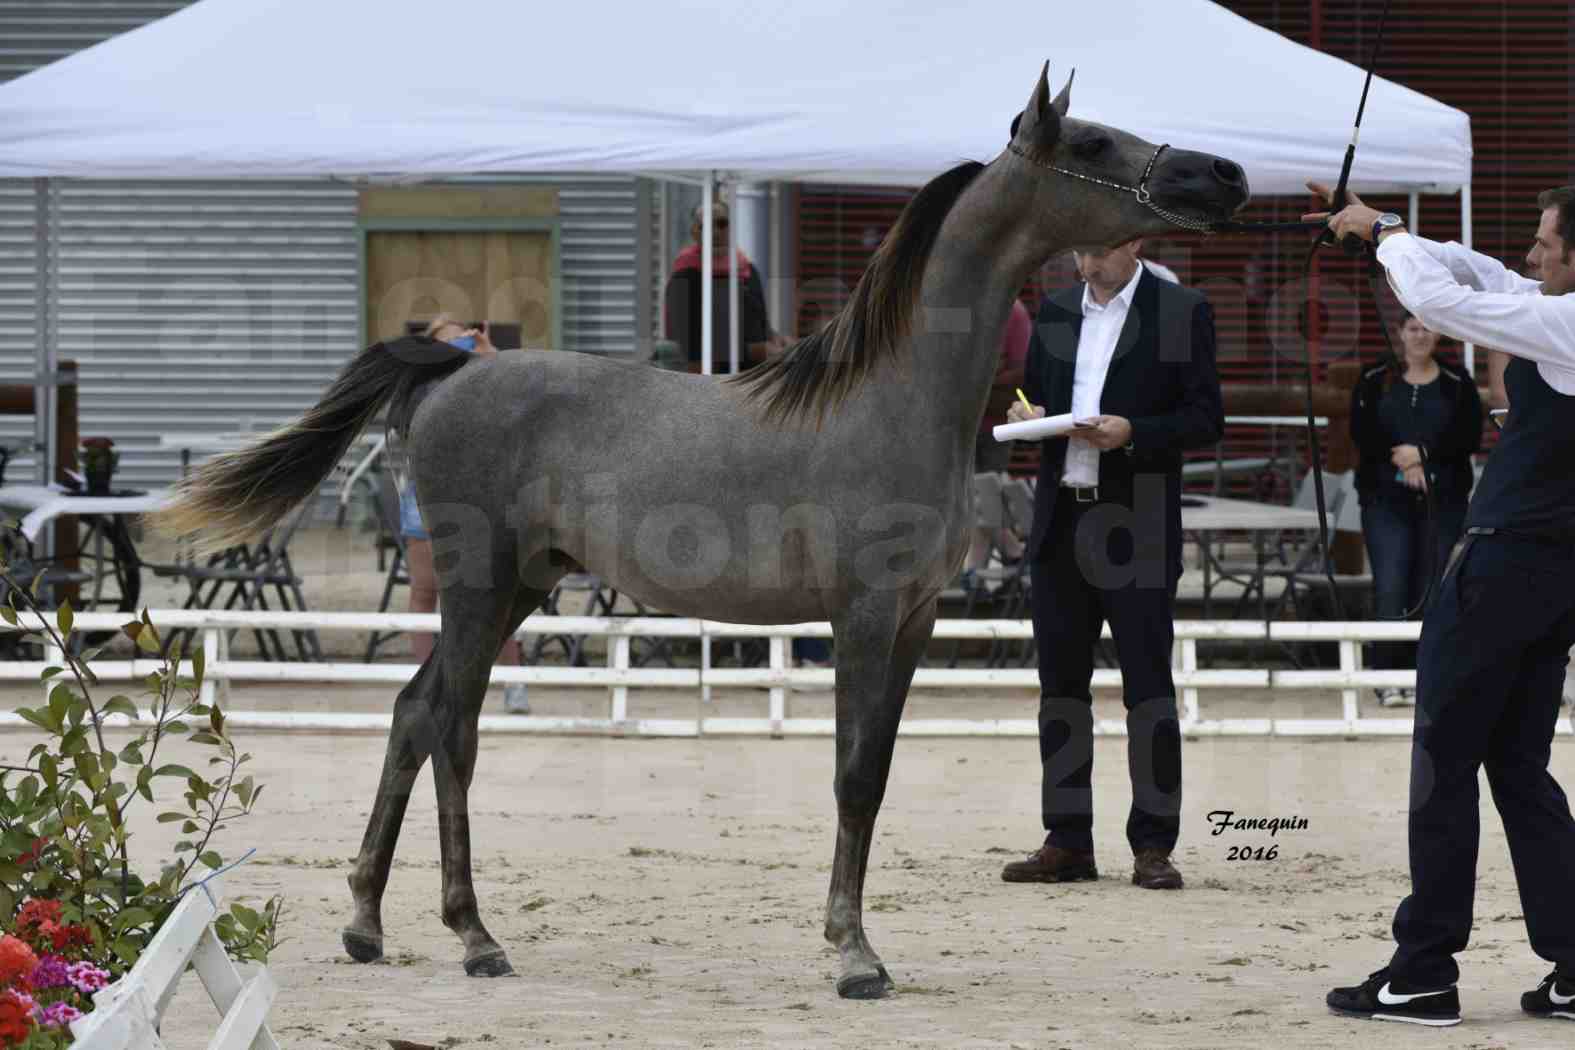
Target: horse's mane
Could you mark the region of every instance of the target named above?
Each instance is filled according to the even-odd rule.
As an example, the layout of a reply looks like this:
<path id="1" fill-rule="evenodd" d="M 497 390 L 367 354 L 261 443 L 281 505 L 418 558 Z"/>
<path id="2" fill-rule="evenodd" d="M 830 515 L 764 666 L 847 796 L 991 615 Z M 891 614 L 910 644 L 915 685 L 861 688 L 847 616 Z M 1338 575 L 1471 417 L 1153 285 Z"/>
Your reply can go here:
<path id="1" fill-rule="evenodd" d="M 789 421 L 814 415 L 818 426 L 828 409 L 836 407 L 868 378 L 879 362 L 895 358 L 908 335 L 926 263 L 943 222 L 960 195 L 985 165 L 968 161 L 933 179 L 911 199 L 872 257 L 847 303 L 822 329 L 761 364 L 725 380 L 744 387 L 749 400 L 763 401 L 767 420 Z"/>

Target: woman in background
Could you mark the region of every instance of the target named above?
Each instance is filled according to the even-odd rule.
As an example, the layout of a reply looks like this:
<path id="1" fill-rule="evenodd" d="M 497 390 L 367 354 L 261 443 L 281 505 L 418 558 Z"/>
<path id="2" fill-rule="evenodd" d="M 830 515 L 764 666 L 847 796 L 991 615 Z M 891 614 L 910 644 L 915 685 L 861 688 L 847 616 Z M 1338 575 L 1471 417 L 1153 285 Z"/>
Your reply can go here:
<path id="1" fill-rule="evenodd" d="M 1360 458 L 1355 480 L 1362 511 L 1362 525 L 1374 581 L 1376 611 L 1380 618 L 1399 619 L 1419 602 L 1430 580 L 1439 578 L 1461 533 L 1473 480 L 1472 458 L 1480 446 L 1483 419 L 1481 401 L 1474 379 L 1455 366 L 1435 359 L 1439 336 L 1405 313 L 1396 333 L 1400 346 L 1399 355 L 1364 372 L 1352 394 L 1351 430 Z M 1414 643 L 1373 643 L 1374 669 L 1414 667 Z M 1377 695 L 1384 706 L 1415 705 L 1414 689 L 1381 688 Z M 1429 492 L 1432 504 L 1432 523 L 1429 519 Z"/>

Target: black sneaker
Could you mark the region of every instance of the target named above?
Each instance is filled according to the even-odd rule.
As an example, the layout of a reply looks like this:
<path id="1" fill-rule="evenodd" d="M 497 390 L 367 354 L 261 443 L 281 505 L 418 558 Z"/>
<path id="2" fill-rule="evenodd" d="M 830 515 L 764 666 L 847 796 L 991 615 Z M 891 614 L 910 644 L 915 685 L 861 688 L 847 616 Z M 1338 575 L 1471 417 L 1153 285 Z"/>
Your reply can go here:
<path id="1" fill-rule="evenodd" d="M 1521 1001 L 1522 1008 L 1526 1013 L 1541 1017 L 1575 1020 L 1575 979 L 1562 974 L 1556 969 L 1541 982 L 1538 988 L 1523 995 Z"/>
<path id="2" fill-rule="evenodd" d="M 1362 985 L 1333 989 L 1326 998 L 1329 1008 L 1335 1013 L 1377 1020 L 1397 1021 L 1439 1027 L 1457 1025 L 1461 1020 L 1458 994 L 1454 985 L 1441 988 L 1430 988 L 1392 979 L 1387 968 L 1373 973 Z"/>

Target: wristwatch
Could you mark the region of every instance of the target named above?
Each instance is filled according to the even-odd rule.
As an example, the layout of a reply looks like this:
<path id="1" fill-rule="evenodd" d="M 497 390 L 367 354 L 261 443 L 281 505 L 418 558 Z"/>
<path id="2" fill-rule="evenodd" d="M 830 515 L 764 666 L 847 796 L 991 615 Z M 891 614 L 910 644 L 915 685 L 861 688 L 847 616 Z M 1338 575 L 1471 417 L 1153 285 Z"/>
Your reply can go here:
<path id="1" fill-rule="evenodd" d="M 1373 227 L 1373 243 L 1377 244 L 1382 231 L 1403 228 L 1404 222 L 1399 215 L 1392 213 L 1385 213 L 1378 216 Z"/>

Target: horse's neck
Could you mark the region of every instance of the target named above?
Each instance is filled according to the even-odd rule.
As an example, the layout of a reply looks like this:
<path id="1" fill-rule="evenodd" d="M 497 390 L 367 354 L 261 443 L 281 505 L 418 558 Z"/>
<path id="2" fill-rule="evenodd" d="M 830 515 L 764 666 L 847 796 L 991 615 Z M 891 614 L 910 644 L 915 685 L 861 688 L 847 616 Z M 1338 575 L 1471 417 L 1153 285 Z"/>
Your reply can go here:
<path id="1" fill-rule="evenodd" d="M 1002 181 L 1005 177 L 995 164 L 983 171 L 957 201 L 942 226 L 929 257 L 910 332 L 910 352 L 898 367 L 906 370 L 905 381 L 896 385 L 904 397 L 903 413 L 929 435 L 970 454 L 999 363 L 1001 338 L 1014 300 L 1030 273 L 1047 256 L 1043 232 L 1030 230 L 1023 211 L 1029 202 Z"/>

